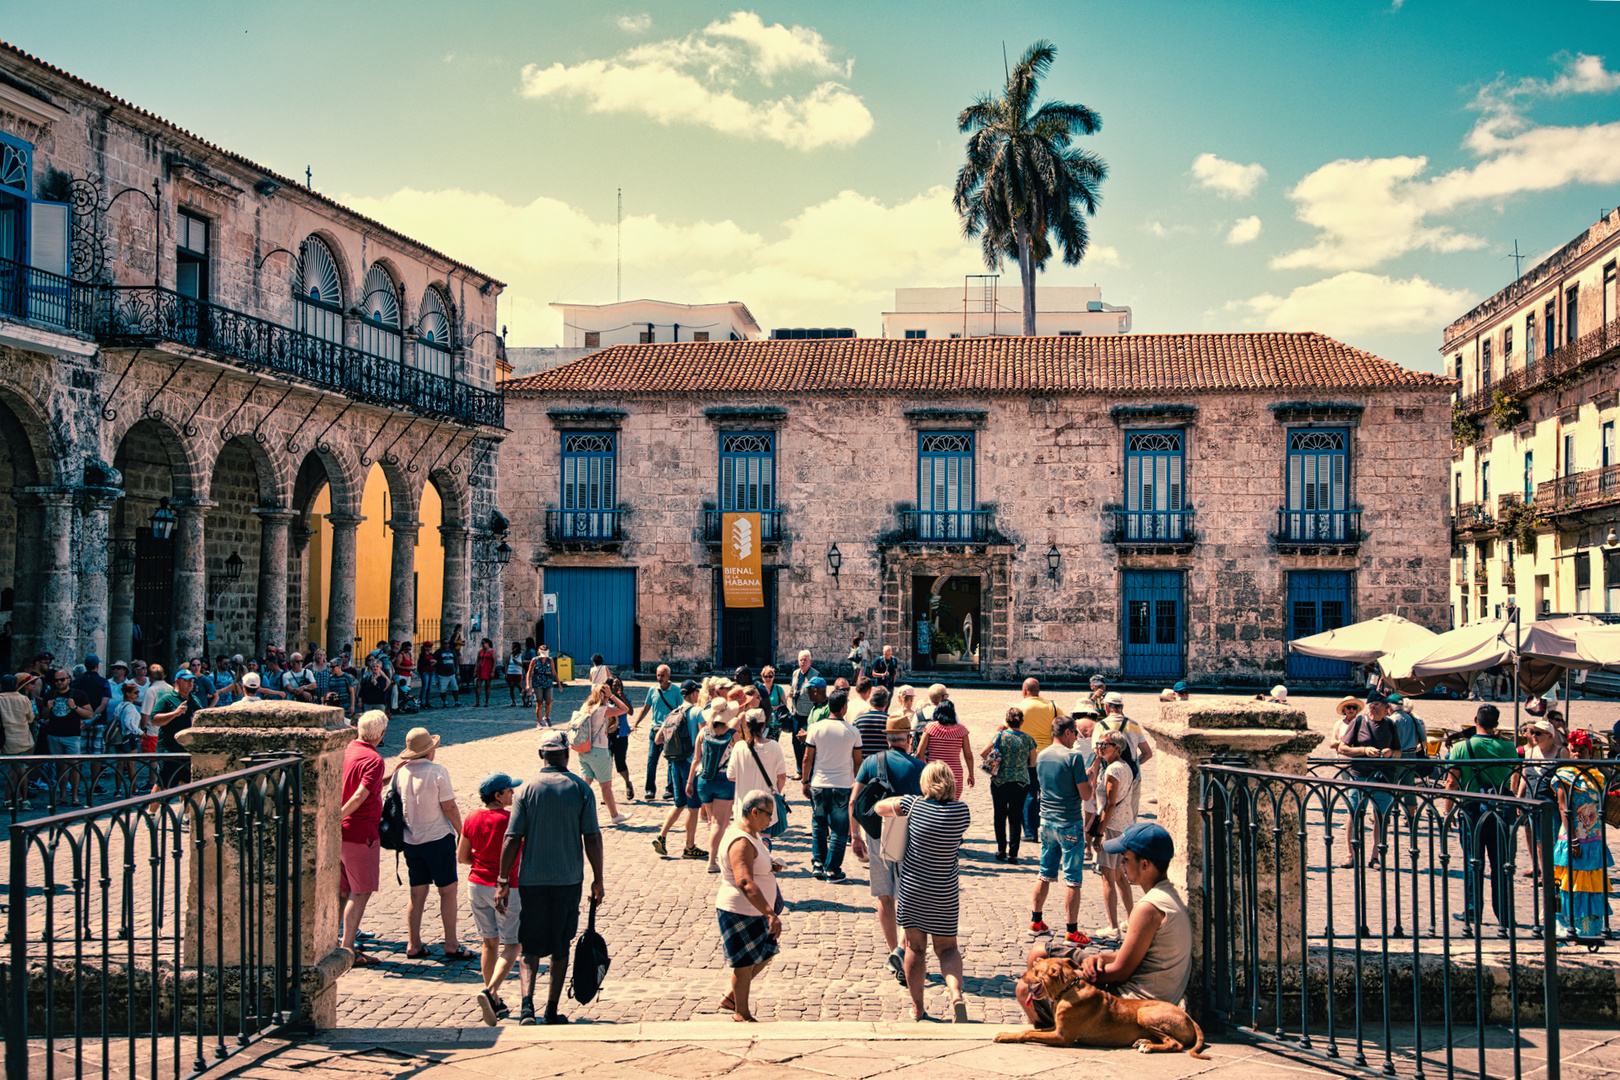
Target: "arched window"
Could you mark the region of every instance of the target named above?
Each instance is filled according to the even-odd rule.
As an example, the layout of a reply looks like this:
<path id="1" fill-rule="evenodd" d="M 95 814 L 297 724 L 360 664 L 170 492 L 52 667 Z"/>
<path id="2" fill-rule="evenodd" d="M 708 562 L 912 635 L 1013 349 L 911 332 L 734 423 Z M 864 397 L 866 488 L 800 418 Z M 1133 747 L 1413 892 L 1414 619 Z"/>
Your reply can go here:
<path id="1" fill-rule="evenodd" d="M 393 361 L 399 361 L 402 351 L 400 328 L 400 305 L 397 287 L 388 272 L 381 265 L 373 264 L 366 275 L 361 305 L 364 312 L 361 323 L 361 349 L 367 353 Z"/>
<path id="2" fill-rule="evenodd" d="M 293 286 L 296 329 L 324 341 L 341 344 L 343 340 L 341 280 L 333 254 L 324 242 L 314 236 L 303 242 Z"/>
<path id="3" fill-rule="evenodd" d="M 419 347 L 416 351 L 417 366 L 445 377 L 451 376 L 451 353 L 454 347 L 452 323 L 449 316 L 450 306 L 438 288 L 429 287 L 424 293 L 420 317 L 417 324 Z"/>

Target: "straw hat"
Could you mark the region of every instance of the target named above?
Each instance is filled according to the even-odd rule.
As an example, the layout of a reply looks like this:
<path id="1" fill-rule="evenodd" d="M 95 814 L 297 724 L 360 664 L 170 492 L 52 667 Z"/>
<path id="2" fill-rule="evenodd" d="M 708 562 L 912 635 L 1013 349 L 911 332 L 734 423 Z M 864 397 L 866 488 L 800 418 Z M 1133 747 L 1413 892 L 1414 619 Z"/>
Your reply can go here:
<path id="1" fill-rule="evenodd" d="M 425 727 L 417 727 L 410 730 L 406 738 L 406 749 L 398 755 L 403 762 L 423 758 L 434 751 L 440 744 L 440 736 L 432 735 Z"/>
<path id="2" fill-rule="evenodd" d="M 1354 696 L 1347 696 L 1337 704 L 1336 711 L 1342 716 L 1354 716 L 1362 710 L 1362 702 Z"/>

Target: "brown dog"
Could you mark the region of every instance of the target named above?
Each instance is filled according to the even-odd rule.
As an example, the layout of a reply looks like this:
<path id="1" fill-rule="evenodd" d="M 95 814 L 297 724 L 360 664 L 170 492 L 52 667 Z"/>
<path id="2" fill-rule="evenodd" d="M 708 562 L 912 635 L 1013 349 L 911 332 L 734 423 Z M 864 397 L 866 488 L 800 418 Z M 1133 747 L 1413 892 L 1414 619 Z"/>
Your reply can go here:
<path id="1" fill-rule="evenodd" d="M 997 1034 L 995 1042 L 1031 1042 L 1060 1047 L 1083 1046 L 1110 1048 L 1134 1047 L 1144 1053 L 1187 1051 L 1191 1057 L 1206 1059 L 1204 1033 L 1181 1007 L 1156 1000 L 1122 998 L 1099 989 L 1081 978 L 1079 968 L 1069 959 L 1046 958 L 1033 963 L 1020 979 L 1028 989 L 1030 1000 L 1048 999 L 1053 1008 L 1056 1028 L 1049 1030 L 1032 1029 Z"/>

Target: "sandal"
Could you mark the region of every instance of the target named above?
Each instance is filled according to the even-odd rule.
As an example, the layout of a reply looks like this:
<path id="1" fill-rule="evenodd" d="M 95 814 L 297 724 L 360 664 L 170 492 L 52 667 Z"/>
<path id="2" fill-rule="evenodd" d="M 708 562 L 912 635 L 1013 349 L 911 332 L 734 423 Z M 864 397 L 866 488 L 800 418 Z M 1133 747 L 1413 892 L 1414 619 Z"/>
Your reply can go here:
<path id="1" fill-rule="evenodd" d="M 368 953 L 362 951 L 356 950 L 353 959 L 352 968 L 368 968 L 380 966 L 382 961 Z"/>
<path id="2" fill-rule="evenodd" d="M 404 955 L 408 959 L 420 959 L 425 958 L 428 954 L 428 950 L 424 947 L 414 952 L 407 950 Z"/>
<path id="3" fill-rule="evenodd" d="M 458 947 L 457 951 L 453 953 L 449 952 L 444 952 L 439 955 L 438 959 L 447 962 L 451 962 L 472 960 L 478 958 L 476 954 L 462 947 Z"/>

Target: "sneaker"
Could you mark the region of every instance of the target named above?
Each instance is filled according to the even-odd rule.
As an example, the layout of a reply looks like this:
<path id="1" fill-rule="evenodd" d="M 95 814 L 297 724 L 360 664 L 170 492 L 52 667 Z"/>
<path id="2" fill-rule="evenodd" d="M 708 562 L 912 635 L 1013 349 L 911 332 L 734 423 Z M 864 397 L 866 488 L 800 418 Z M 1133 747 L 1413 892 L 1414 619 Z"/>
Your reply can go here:
<path id="1" fill-rule="evenodd" d="M 1087 946 L 1092 943 L 1092 939 L 1082 931 L 1074 931 L 1066 934 L 1065 939 L 1068 944 L 1078 946 Z"/>
<path id="2" fill-rule="evenodd" d="M 684 848 L 681 858 L 687 860 L 708 860 L 708 852 L 694 846 Z"/>
<path id="3" fill-rule="evenodd" d="M 660 836 L 653 839 L 652 844 L 655 851 L 661 856 L 667 856 L 667 846 L 665 836 Z"/>
<path id="4" fill-rule="evenodd" d="M 535 1011 L 532 1001 L 525 999 L 521 1005 L 519 1026 L 533 1026 L 536 1024 Z"/>
<path id="5" fill-rule="evenodd" d="M 812 877 L 817 880 L 822 881 L 827 881 L 828 875 L 826 871 L 820 867 L 814 867 L 812 870 Z"/>
<path id="6" fill-rule="evenodd" d="M 904 959 L 905 951 L 903 947 L 898 947 L 890 953 L 887 959 L 888 966 L 894 975 L 897 982 L 903 987 L 907 986 L 904 971 Z"/>
<path id="7" fill-rule="evenodd" d="M 614 825 L 622 825 L 631 820 L 630 816 L 621 812 L 613 816 L 611 820 Z"/>
<path id="8" fill-rule="evenodd" d="M 560 1025 L 569 1023 L 569 1018 L 562 1014 L 552 1011 L 548 1009 L 544 1016 L 544 1023 L 548 1025 Z"/>
<path id="9" fill-rule="evenodd" d="M 1030 937 L 1038 937 L 1047 935 L 1051 933 L 1049 926 L 1042 919 L 1031 923 L 1029 927 L 1028 933 Z"/>
<path id="10" fill-rule="evenodd" d="M 483 1022 L 488 1026 L 495 1026 L 498 1021 L 496 1005 L 493 995 L 486 989 L 481 989 L 475 998 L 482 1014 Z"/>
<path id="11" fill-rule="evenodd" d="M 1097 929 L 1092 932 L 1091 937 L 1095 940 L 1115 940 L 1120 938 L 1120 932 L 1118 928 L 1105 926 Z"/>
<path id="12" fill-rule="evenodd" d="M 844 882 L 847 878 L 846 873 L 840 869 L 826 872 L 825 879 L 830 883 L 839 883 Z"/>
<path id="13" fill-rule="evenodd" d="M 495 1013 L 497 1021 L 507 1019 L 510 1015 L 510 1008 L 497 996 L 495 999 Z"/>

